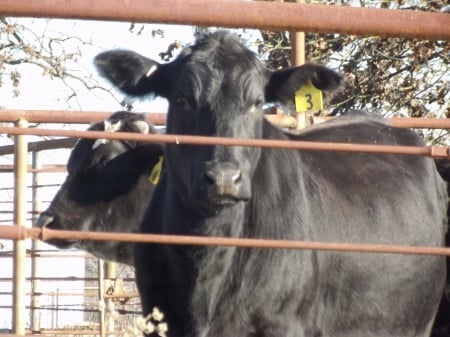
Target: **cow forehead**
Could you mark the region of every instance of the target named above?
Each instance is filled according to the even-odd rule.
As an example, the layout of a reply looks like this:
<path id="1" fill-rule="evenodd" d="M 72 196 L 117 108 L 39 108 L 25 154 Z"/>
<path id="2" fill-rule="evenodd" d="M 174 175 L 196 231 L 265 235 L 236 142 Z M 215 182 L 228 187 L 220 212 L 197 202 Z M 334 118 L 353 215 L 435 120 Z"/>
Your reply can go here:
<path id="1" fill-rule="evenodd" d="M 236 94 L 247 98 L 246 92 L 258 90 L 262 92 L 264 90 L 265 78 L 258 73 L 251 69 L 239 67 L 224 69 L 211 67 L 207 67 L 203 64 L 197 63 L 190 63 L 181 74 L 179 85 L 180 84 L 182 91 L 192 92 L 195 97 L 214 97 L 222 95 Z"/>
<path id="2" fill-rule="evenodd" d="M 225 32 L 217 32 L 197 41 L 195 45 L 186 48 L 180 55 L 178 59 L 183 66 L 191 71 L 196 72 L 208 73 L 211 75 L 219 76 L 223 73 L 228 73 L 233 76 L 250 71 L 260 71 L 264 68 L 257 55 L 240 42 L 236 35 Z"/>
<path id="3" fill-rule="evenodd" d="M 73 174 L 78 171 L 89 168 L 100 160 L 109 160 L 118 155 L 126 151 L 127 147 L 120 141 L 113 140 L 93 148 L 95 140 L 89 139 L 80 139 L 71 153 L 68 160 L 67 167 L 69 174 Z"/>
<path id="4" fill-rule="evenodd" d="M 197 103 L 210 105 L 213 101 L 217 103 L 222 100 L 226 101 L 230 104 L 252 100 L 263 99 L 266 81 L 266 71 L 262 66 L 259 61 L 255 59 L 235 58 L 231 60 L 225 56 L 229 54 L 221 55 L 225 52 L 222 49 L 218 55 L 212 55 L 208 58 L 203 55 L 193 55 L 179 68 L 176 95 L 180 94 L 185 95 L 192 96 Z"/>

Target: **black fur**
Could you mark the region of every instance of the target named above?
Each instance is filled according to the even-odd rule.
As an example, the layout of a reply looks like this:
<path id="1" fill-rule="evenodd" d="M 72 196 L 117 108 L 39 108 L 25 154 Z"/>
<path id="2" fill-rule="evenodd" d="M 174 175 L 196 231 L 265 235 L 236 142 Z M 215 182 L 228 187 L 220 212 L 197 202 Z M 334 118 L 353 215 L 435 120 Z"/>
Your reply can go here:
<path id="1" fill-rule="evenodd" d="M 450 276 L 448 272 L 447 274 L 447 281 L 445 291 L 440 303 L 439 309 L 433 326 L 433 330 L 432 337 L 446 337 L 450 336 Z M 438 171 L 447 184 L 447 190 L 450 196 L 450 161 L 447 159 L 435 159 L 436 165 Z M 450 247 L 450 233 L 448 229 L 450 225 L 447 225 L 446 244 L 447 247 Z M 446 263 L 447 267 L 447 273 L 449 269 L 450 271 L 450 258 L 447 256 Z M 447 216 L 450 220 L 450 206 L 447 210 Z"/>

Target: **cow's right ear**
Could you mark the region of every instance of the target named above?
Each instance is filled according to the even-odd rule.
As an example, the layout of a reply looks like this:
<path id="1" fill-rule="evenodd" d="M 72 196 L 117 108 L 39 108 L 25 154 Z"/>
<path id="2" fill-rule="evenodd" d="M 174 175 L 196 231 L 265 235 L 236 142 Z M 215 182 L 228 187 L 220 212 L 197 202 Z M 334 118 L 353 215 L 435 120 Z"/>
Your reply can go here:
<path id="1" fill-rule="evenodd" d="M 282 69 L 274 71 L 270 74 L 268 83 L 266 87 L 266 98 L 267 102 L 281 102 L 286 104 L 293 103 L 295 94 L 301 87 L 303 85 L 311 81 L 316 88 L 325 91 L 330 91 L 335 89 L 340 85 L 342 78 L 340 74 L 322 65 L 316 64 L 305 64 L 301 66 Z"/>
<path id="2" fill-rule="evenodd" d="M 149 134 L 151 130 L 151 129 L 150 125 L 146 122 L 141 120 L 135 120 L 137 121 L 133 121 L 133 123 L 136 128 L 140 133 L 145 134 Z"/>
<path id="3" fill-rule="evenodd" d="M 153 95 L 166 97 L 163 72 L 164 65 L 160 64 L 137 53 L 132 51 L 118 49 L 101 53 L 95 57 L 94 63 L 101 76 L 107 79 L 120 90 L 125 93 L 132 96 L 136 96 Z"/>

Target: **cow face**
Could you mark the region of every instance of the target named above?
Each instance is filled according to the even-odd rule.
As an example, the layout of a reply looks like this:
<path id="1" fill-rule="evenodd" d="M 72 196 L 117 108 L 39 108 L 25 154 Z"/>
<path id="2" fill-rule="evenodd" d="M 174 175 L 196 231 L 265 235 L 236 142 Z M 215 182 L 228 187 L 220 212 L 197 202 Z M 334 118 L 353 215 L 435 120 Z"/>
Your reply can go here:
<path id="1" fill-rule="evenodd" d="M 311 65 L 272 72 L 268 71 L 257 58 L 255 54 L 242 45 L 234 35 L 224 32 L 216 32 L 199 41 L 193 46 L 185 49 L 174 62 L 162 65 L 132 52 L 113 51 L 100 54 L 96 59 L 96 64 L 101 73 L 123 91 L 131 95 L 150 94 L 160 95 L 169 99 L 169 109 L 167 123 L 167 133 L 240 138 L 263 138 L 263 105 L 267 102 L 279 101 L 290 104 L 294 99 L 294 95 L 301 85 L 310 80 L 317 88 L 324 89 L 333 88 L 340 82 L 340 76 L 327 68 L 316 65 Z M 177 187 L 192 205 L 198 208 L 216 210 L 242 200 L 248 200 L 251 196 L 251 179 L 261 150 L 256 148 L 213 146 L 174 145 L 167 145 L 168 168 L 177 181 Z"/>
<path id="2" fill-rule="evenodd" d="M 42 212 L 36 226 L 67 230 L 116 231 L 125 232 L 136 231 L 151 194 L 154 187 L 148 180 L 149 173 L 162 154 L 162 146 L 158 144 L 138 144 L 132 141 L 124 141 L 100 139 L 80 139 L 72 151 L 67 164 L 68 174 L 66 179 L 46 211 Z M 125 112 L 117 112 L 104 122 L 93 124 L 88 130 L 105 131 L 138 132 L 143 133 L 156 132 L 145 120 L 143 115 Z M 94 243 L 68 240 L 54 240 L 49 243 L 61 248 L 75 247 L 88 250 L 98 256 L 111 256 L 104 253 L 102 246 L 94 248 Z M 111 251 L 115 248 L 111 244 Z"/>

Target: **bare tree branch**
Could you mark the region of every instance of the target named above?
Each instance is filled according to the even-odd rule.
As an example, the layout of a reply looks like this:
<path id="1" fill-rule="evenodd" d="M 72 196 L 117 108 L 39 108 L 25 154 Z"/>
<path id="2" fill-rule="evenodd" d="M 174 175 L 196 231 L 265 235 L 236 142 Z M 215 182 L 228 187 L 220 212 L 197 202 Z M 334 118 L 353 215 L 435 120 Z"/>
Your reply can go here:
<path id="1" fill-rule="evenodd" d="M 59 79 L 69 90 L 69 96 L 66 101 L 69 102 L 76 101 L 77 108 L 81 108 L 80 104 L 78 100 L 79 84 L 88 90 L 97 90 L 107 93 L 120 104 L 120 100 L 109 90 L 103 87 L 94 79 L 88 74 L 70 68 L 70 64 L 75 64 L 82 55 L 81 49 L 83 46 L 90 45 L 90 42 L 84 41 L 78 37 L 74 36 L 67 36 L 61 33 L 55 32 L 47 35 L 45 32 L 41 35 L 37 35 L 33 30 L 16 23 L 12 23 L 6 18 L 0 18 L 0 66 L 3 75 L 10 74 L 9 78 L 13 87 L 13 95 L 16 96 L 20 95 L 21 72 L 19 66 L 27 64 L 32 65 L 38 68 L 42 69 L 43 76 L 47 76 L 52 79 Z M 0 86 L 3 85 L 0 78 Z"/>
<path id="2" fill-rule="evenodd" d="M 329 99 L 332 114 L 346 113 L 349 109 L 362 109 L 381 112 L 388 116 L 406 116 L 427 117 L 432 116 L 445 117 L 450 114 L 448 102 L 450 98 L 450 44 L 446 41 L 426 41 L 376 37 L 359 37 L 336 34 L 328 34 L 306 33 L 306 58 L 308 62 L 318 62 L 332 65 L 344 75 L 345 84 L 342 90 Z M 262 31 L 259 52 L 270 67 L 288 66 L 290 58 L 290 44 L 289 35 L 284 32 Z M 412 0 L 360 0 L 361 6 L 402 10 L 442 11 L 449 6 L 447 0 L 416 1 Z M 334 0 L 309 0 L 305 2 L 337 5 Z M 349 6 L 354 3 L 350 0 L 341 0 L 342 5 Z M 446 138 L 440 135 L 439 140 Z"/>

